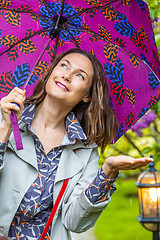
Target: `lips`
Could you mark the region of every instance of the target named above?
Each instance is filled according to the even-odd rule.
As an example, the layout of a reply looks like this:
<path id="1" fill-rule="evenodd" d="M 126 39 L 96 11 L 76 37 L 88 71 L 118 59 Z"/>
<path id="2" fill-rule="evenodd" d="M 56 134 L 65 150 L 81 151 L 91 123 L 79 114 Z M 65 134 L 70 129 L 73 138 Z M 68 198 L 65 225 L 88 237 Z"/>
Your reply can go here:
<path id="1" fill-rule="evenodd" d="M 58 81 L 55 82 L 57 86 L 67 91 L 69 91 L 69 90 L 65 85 Z"/>

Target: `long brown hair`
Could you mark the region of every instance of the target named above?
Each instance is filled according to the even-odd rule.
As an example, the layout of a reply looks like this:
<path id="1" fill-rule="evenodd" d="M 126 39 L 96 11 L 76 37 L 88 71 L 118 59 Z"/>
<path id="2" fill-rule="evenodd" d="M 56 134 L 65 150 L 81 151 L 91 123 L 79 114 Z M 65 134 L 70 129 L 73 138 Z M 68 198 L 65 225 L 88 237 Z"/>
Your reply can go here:
<path id="1" fill-rule="evenodd" d="M 101 147 L 101 152 L 103 153 L 106 146 L 112 141 L 115 136 L 117 129 L 117 123 L 115 115 L 111 109 L 109 101 L 108 88 L 106 81 L 106 77 L 103 68 L 101 64 L 96 57 L 95 57 L 90 53 L 78 48 L 73 48 L 64 53 L 57 56 L 50 65 L 48 69 L 39 81 L 34 90 L 33 95 L 28 98 L 26 102 L 34 104 L 37 106 L 43 101 L 46 95 L 46 84 L 53 70 L 60 60 L 67 55 L 73 53 L 78 53 L 83 55 L 90 59 L 93 66 L 94 72 L 93 76 L 92 83 L 89 93 L 89 100 L 87 103 L 82 101 L 77 104 L 72 110 L 76 116 L 82 127 L 86 135 L 88 140 L 87 140 L 86 144 L 90 144 L 94 142 Z"/>

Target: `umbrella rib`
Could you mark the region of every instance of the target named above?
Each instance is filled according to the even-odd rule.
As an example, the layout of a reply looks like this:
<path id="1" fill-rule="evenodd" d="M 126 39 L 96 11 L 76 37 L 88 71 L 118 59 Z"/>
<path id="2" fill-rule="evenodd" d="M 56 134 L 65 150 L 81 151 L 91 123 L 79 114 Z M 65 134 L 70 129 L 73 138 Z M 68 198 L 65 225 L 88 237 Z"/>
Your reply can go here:
<path id="1" fill-rule="evenodd" d="M 58 16 L 57 23 L 56 21 L 55 29 L 59 28 L 58 27 L 59 22 L 63 12 L 64 8 L 64 1 L 66 0 L 63 0 L 63 1 L 61 5 L 60 14 Z"/>
<path id="2" fill-rule="evenodd" d="M 24 84 L 23 87 L 23 89 L 25 89 L 32 76 L 33 73 L 37 65 L 40 61 L 44 53 L 52 40 L 53 39 L 49 38 L 42 51 L 39 57 L 34 65 L 34 66 L 28 78 Z"/>

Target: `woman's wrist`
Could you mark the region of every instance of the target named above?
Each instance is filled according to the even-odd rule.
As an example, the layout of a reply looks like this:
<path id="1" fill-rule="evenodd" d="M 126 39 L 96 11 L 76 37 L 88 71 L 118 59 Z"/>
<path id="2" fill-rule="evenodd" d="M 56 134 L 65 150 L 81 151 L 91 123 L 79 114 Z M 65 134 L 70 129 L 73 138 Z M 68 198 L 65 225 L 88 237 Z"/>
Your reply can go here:
<path id="1" fill-rule="evenodd" d="M 116 177 L 119 172 L 118 168 L 117 168 L 114 166 L 113 166 L 109 163 L 110 159 L 108 159 L 110 158 L 106 159 L 105 163 L 103 164 L 102 168 L 107 177 L 111 179 L 115 179 Z"/>
<path id="2" fill-rule="evenodd" d="M 12 132 L 12 125 L 5 124 L 3 121 L 2 124 L 0 126 L 0 142 L 3 143 L 7 143 Z"/>

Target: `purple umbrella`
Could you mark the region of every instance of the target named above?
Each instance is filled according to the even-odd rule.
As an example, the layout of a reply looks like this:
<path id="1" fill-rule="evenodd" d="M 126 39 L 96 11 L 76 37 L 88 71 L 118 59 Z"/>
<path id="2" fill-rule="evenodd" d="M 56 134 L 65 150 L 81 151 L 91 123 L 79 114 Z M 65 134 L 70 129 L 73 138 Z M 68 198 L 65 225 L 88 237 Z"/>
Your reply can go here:
<path id="1" fill-rule="evenodd" d="M 117 135 L 117 140 L 129 128 L 150 108 L 160 99 L 160 65 L 147 3 L 141 0 L 80 0 L 76 1 L 72 0 L 61 0 L 57 1 L 51 0 L 36 0 L 32 1 L 28 0 L 1 0 L 0 5 L 0 96 L 1 97 L 8 93 L 16 86 L 23 88 L 25 87 L 27 96 L 31 95 L 36 84 L 39 78 L 54 58 L 56 54 L 63 52 L 71 48 L 81 48 L 93 54 L 97 57 L 104 67 L 107 82 L 109 86 L 110 98 L 111 106 L 117 117 L 119 124 L 119 131 Z"/>

